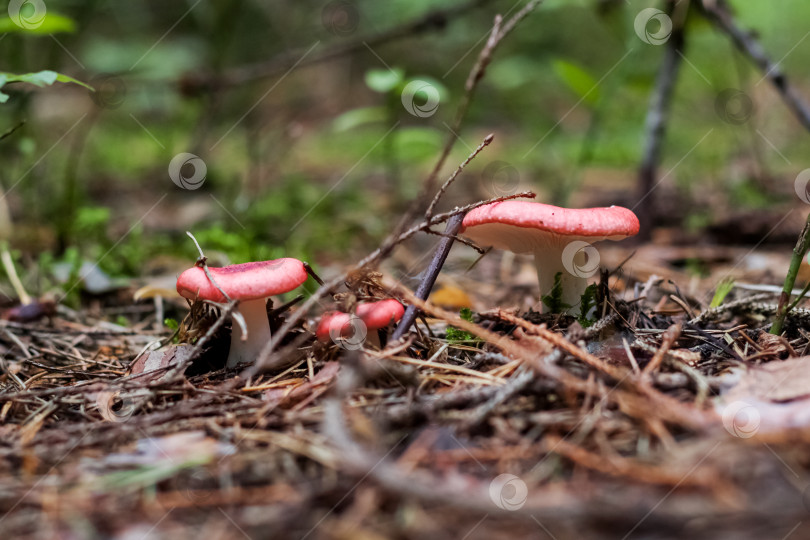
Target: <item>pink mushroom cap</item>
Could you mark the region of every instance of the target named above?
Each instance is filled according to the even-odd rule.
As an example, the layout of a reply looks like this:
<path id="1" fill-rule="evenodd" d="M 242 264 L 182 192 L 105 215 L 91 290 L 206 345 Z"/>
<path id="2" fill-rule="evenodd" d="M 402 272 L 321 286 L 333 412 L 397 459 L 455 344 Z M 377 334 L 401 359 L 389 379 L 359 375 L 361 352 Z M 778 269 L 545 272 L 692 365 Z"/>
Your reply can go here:
<path id="1" fill-rule="evenodd" d="M 380 301 L 361 304 L 356 307 L 356 315 L 366 326 L 367 330 L 376 330 L 387 327 L 392 321 L 397 322 L 402 318 L 405 308 L 400 302 L 394 299 L 388 299 Z M 340 312 L 328 312 L 323 315 L 316 331 L 316 337 L 322 341 L 329 341 L 330 334 L 339 335 L 345 337 L 353 332 L 351 324 L 351 314 Z"/>
<path id="2" fill-rule="evenodd" d="M 293 258 L 282 258 L 280 259 L 231 265 L 219 268 L 214 266 L 208 268 L 214 280 L 231 299 L 240 300 L 250 300 L 264 298 L 293 290 L 306 281 L 308 275 L 302 262 Z M 226 300 L 217 288 L 209 279 L 204 270 L 199 267 L 193 267 L 180 274 L 177 281 L 177 290 L 180 295 L 190 299 L 199 298 L 216 302 L 225 302 Z"/>
<path id="3" fill-rule="evenodd" d="M 580 238 L 592 241 L 605 240 L 618 240 L 637 234 L 639 230 L 639 220 L 631 210 L 617 206 L 581 209 L 568 209 L 531 201 L 503 201 L 476 208 L 467 213 L 462 223 L 461 233 L 465 234 L 477 242 L 521 253 L 531 251 L 540 244 L 545 244 L 554 238 Z"/>

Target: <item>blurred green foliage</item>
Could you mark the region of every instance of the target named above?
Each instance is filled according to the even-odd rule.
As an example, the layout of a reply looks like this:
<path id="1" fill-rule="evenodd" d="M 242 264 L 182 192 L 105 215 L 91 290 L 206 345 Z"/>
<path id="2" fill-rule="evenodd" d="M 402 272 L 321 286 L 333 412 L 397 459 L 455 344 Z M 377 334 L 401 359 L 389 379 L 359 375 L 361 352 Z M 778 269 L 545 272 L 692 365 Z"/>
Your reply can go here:
<path id="1" fill-rule="evenodd" d="M 348 1 L 348 26 L 338 31 L 324 19 L 328 2 L 264 3 L 257 1 L 109 3 L 92 0 L 49 0 L 42 25 L 25 32 L 9 18 L 0 19 L 2 70 L 28 74 L 29 82 L 82 81 L 108 92 L 96 95 L 75 84 L 40 89 L 24 83 L 2 86 L 10 98 L 3 108 L 0 133 L 26 119 L 25 126 L 0 143 L 0 177 L 15 225 L 42 224 L 56 231 L 66 211 L 73 223 L 64 246 L 45 233 L 34 243 L 11 238 L 17 249 L 53 253 L 52 260 L 72 258 L 96 261 L 112 276 L 137 276 L 144 260 L 168 254 L 194 261 L 197 252 L 183 232 L 192 230 L 205 249 L 225 252 L 233 262 L 295 255 L 316 264 L 351 260 L 375 247 L 393 225 L 430 170 L 447 136 L 468 74 L 495 15 L 515 7 L 511 0 L 497 0 L 449 20 L 444 29 L 375 46 L 365 39 L 437 8 L 435 1 Z M 457 166 L 488 132 L 497 138 L 450 191 L 448 205 L 494 196 L 478 178 L 488 163 L 499 159 L 518 169 L 522 186 L 537 189 L 541 200 L 562 204 L 601 194 L 617 204 L 632 202 L 635 172 L 641 154 L 645 113 L 663 48 L 643 43 L 632 30 L 636 13 L 657 3 L 548 0 L 501 45 L 483 79 L 443 175 Z M 685 230 L 707 226 L 719 210 L 705 202 L 708 193 L 722 193 L 728 207 L 760 208 L 790 200 L 790 180 L 805 161 L 805 134 L 752 66 L 735 52 L 728 40 L 699 17 L 691 16 L 687 26 L 687 46 L 664 148 L 665 187 L 695 202 L 683 210 Z M 800 86 L 807 80 L 810 50 L 795 46 L 805 35 L 810 3 L 784 0 L 777 11 L 765 2 L 732 1 L 742 25 L 756 30 L 764 48 Z M 166 172 L 170 161 L 179 152 L 195 153 L 205 161 L 209 174 L 200 190 L 186 191 L 174 185 Z M 719 91 L 738 87 L 754 98 L 755 114 L 745 125 L 728 124 L 714 112 Z M 285 65 L 357 42 L 356 52 L 295 70 L 275 69 L 272 76 L 235 84 L 228 82 L 256 64 Z M 401 102 L 402 89 L 414 79 L 429 82 L 440 94 L 437 112 L 422 118 L 409 114 Z M 787 178 L 778 189 L 762 178 Z M 614 178 L 595 187 L 593 177 Z M 75 178 L 75 200 L 67 185 Z"/>

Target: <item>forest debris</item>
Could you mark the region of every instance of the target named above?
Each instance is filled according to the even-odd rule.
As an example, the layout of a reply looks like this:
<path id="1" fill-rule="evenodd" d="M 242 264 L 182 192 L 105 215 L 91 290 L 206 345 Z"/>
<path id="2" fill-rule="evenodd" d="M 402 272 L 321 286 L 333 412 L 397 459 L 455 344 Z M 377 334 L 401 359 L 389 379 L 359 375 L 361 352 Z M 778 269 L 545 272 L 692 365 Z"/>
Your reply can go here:
<path id="1" fill-rule="evenodd" d="M 338 374 L 340 367 L 339 363 L 334 361 L 330 361 L 325 363 L 312 379 L 292 388 L 270 388 L 265 390 L 263 394 L 264 401 L 274 405 L 283 405 L 288 406 L 297 403 L 311 395 L 315 392 L 319 395 L 328 387 Z M 262 386 L 246 389 L 246 391 L 262 389 Z"/>
<path id="2" fill-rule="evenodd" d="M 642 376 L 649 379 L 650 374 L 658 370 L 663 360 L 667 353 L 681 335 L 682 329 L 681 325 L 677 324 L 673 324 L 662 334 L 661 344 L 651 360 L 645 367 L 642 372 Z M 673 299 L 677 298 L 671 295 Z"/>
<path id="3" fill-rule="evenodd" d="M 807 429 L 810 425 L 810 356 L 773 361 L 759 366 L 752 367 L 740 378 L 739 383 L 715 402 L 715 410 L 722 419 L 724 425 L 729 432 L 739 437 L 748 438 L 764 432 L 775 433 L 796 428 Z"/>
<path id="4" fill-rule="evenodd" d="M 584 467 L 613 476 L 618 476 L 641 482 L 670 486 L 674 488 L 699 488 L 708 490 L 716 494 L 730 491 L 730 487 L 719 479 L 715 470 L 709 464 L 695 471 L 695 467 L 683 469 L 676 468 L 672 469 L 650 464 L 643 463 L 638 460 L 630 459 L 614 454 L 603 455 L 592 452 L 576 445 L 563 438 L 553 435 L 548 435 L 545 440 L 545 446 L 547 451 L 556 453 Z"/>
<path id="5" fill-rule="evenodd" d="M 191 357 L 193 346 L 186 344 L 182 344 L 176 345 L 172 344 L 165 348 L 154 351 L 146 351 L 136 358 L 130 366 L 130 374 L 135 375 L 154 371 L 188 361 Z"/>
<path id="6" fill-rule="evenodd" d="M 675 349 L 668 349 L 664 351 L 663 357 L 667 360 L 672 361 L 677 364 L 683 364 L 690 367 L 695 367 L 701 359 L 701 355 L 699 352 L 681 348 Z M 637 338 L 631 345 L 632 348 L 652 354 L 657 354 L 661 349 L 657 348 L 650 339 L 644 338 Z"/>
<path id="7" fill-rule="evenodd" d="M 757 355 L 778 357 L 786 353 L 790 354 L 792 356 L 796 356 L 795 352 L 784 337 L 765 332 L 762 332 L 758 337 L 757 342 L 761 349 L 761 353 Z"/>
<path id="8" fill-rule="evenodd" d="M 163 437 L 150 437 L 137 440 L 134 451 L 114 453 L 105 456 L 101 463 L 105 467 L 113 466 L 117 467 L 148 466 L 163 462 L 184 463 L 190 462 L 205 463 L 215 458 L 234 454 L 236 450 L 233 445 L 221 442 L 207 436 L 204 431 L 197 430 L 174 433 Z"/>
<path id="9" fill-rule="evenodd" d="M 791 401 L 810 397 L 810 356 L 773 361 L 758 366 L 752 367 L 742 376 L 738 384 L 723 397 L 727 399 L 740 399 L 747 396 L 778 403 Z"/>

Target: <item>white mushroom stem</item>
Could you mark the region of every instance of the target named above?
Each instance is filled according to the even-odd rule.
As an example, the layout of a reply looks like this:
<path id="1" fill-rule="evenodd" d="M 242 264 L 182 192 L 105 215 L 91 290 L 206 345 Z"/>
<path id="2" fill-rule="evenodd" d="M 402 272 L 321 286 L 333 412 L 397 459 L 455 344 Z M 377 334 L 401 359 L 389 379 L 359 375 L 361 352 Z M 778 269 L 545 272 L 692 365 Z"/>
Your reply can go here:
<path id="1" fill-rule="evenodd" d="M 580 308 L 581 298 L 588 285 L 587 278 L 589 274 L 588 269 L 593 264 L 585 250 L 577 250 L 574 254 L 564 253 L 567 243 L 550 243 L 534 251 L 534 260 L 537 271 L 541 298 L 541 313 L 546 313 L 550 310 L 542 301 L 542 297 L 549 295 L 554 287 L 555 275 L 559 273 L 562 290 L 561 302 L 571 307 L 563 308 L 562 313 L 576 316 L 580 314 Z M 572 259 L 570 264 L 565 261 L 566 256 Z M 595 264 L 598 268 L 598 259 Z"/>
<path id="2" fill-rule="evenodd" d="M 254 363 L 264 346 L 272 338 L 266 308 L 266 299 L 241 300 L 237 309 L 244 319 L 248 335 L 243 334 L 241 327 L 234 321 L 233 325 L 230 348 L 227 364 L 228 369 L 234 367 L 240 363 Z"/>

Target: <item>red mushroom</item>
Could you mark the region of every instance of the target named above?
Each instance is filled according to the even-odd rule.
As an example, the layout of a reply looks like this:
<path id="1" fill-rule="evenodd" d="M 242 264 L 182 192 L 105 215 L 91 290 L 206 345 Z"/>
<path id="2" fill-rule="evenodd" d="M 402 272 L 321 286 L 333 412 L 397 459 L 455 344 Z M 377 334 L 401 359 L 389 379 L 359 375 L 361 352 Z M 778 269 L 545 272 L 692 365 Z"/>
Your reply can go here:
<path id="1" fill-rule="evenodd" d="M 589 244 L 603 240 L 620 240 L 639 233 L 639 221 L 633 212 L 625 208 L 615 206 L 600 208 L 568 209 L 535 202 L 519 201 L 503 201 L 476 208 L 467 213 L 462 223 L 462 233 L 480 245 L 506 249 L 516 253 L 534 253 L 541 294 L 546 295 L 552 291 L 556 274 L 561 274 L 562 304 L 569 306 L 565 311 L 569 313 L 578 305 L 587 285 L 587 279 L 598 269 L 599 261 L 598 252 Z"/>
<path id="2" fill-rule="evenodd" d="M 226 367 L 233 367 L 242 362 L 253 362 L 271 337 L 271 333 L 266 308 L 266 301 L 268 297 L 293 290 L 306 281 L 308 275 L 302 262 L 291 257 L 274 260 L 238 264 L 217 268 L 213 267 L 207 268 L 216 283 L 232 300 L 239 300 L 238 311 L 244 318 L 247 334 L 243 334 L 238 324 L 233 325 L 230 349 Z M 194 267 L 183 272 L 177 279 L 177 290 L 180 295 L 190 299 L 198 298 L 215 302 L 226 302 L 227 300 L 210 280 L 202 268 Z"/>
<path id="3" fill-rule="evenodd" d="M 323 342 L 343 338 L 345 344 L 359 349 L 366 337 L 368 331 L 375 331 L 386 327 L 392 322 L 398 322 L 404 314 L 404 307 L 400 302 L 394 299 L 386 299 L 381 301 L 359 304 L 356 309 L 356 315 L 340 312 L 329 312 L 324 314 L 321 319 L 316 331 L 316 337 Z M 373 333 L 370 340 L 379 346 L 379 341 Z M 358 325 L 353 321 L 360 321 L 363 325 Z"/>

